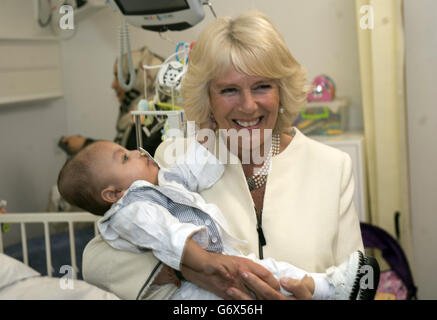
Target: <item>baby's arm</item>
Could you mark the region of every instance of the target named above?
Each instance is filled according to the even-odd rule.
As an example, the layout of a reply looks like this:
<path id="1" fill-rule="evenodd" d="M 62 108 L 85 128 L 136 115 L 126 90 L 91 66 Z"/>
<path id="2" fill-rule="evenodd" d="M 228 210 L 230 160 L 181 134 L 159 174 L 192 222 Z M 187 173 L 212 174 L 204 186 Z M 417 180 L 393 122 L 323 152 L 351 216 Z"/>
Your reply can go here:
<path id="1" fill-rule="evenodd" d="M 204 272 L 207 274 L 215 274 L 224 278 L 224 279 L 231 280 L 238 275 L 238 267 L 235 261 L 231 257 L 206 251 L 206 250 L 201 247 L 192 239 L 188 239 L 185 245 L 181 261 L 181 264 L 186 267 L 198 272 Z"/>
<path id="2" fill-rule="evenodd" d="M 315 288 L 315 281 L 314 276 L 320 278 L 323 274 L 310 273 L 306 271 L 288 263 L 280 261 L 277 261 L 271 258 L 261 259 L 263 260 L 258 259 L 252 254 L 246 257 L 261 265 L 265 268 L 271 272 L 276 279 L 287 278 L 302 280 L 304 285 L 308 288 L 311 294 L 314 294 Z M 281 287 L 280 289 L 282 294 L 286 296 L 292 295 Z M 315 280 L 320 283 L 319 279 Z"/>
<path id="3" fill-rule="evenodd" d="M 120 238 L 112 239 L 104 239 L 111 245 L 112 240 L 118 249 L 133 250 L 137 252 L 146 249 L 151 249 L 156 257 L 165 264 L 176 270 L 180 270 L 180 264 L 185 244 L 194 234 L 197 234 L 197 238 L 205 247 L 207 244 L 207 229 L 203 226 L 198 226 L 188 223 L 182 223 L 168 212 L 165 208 L 156 204 L 146 201 L 137 201 L 123 208 L 112 217 L 109 222 L 110 226 Z"/>

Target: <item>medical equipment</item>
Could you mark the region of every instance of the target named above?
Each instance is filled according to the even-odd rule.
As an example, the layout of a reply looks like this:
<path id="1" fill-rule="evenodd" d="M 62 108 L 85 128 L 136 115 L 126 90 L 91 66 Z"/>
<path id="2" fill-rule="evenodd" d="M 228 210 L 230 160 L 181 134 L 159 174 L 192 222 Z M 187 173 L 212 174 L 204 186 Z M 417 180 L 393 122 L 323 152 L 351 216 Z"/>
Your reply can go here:
<path id="1" fill-rule="evenodd" d="M 131 53 L 129 34 L 127 23 L 123 23 L 120 27 L 120 56 L 118 64 L 118 72 L 117 70 L 118 77 L 118 81 L 123 90 L 127 92 L 131 90 L 134 84 L 136 75 L 135 74 L 135 70 L 133 64 Z M 126 40 L 127 52 L 127 57 L 129 72 L 129 81 L 126 85 L 123 75 L 123 60 L 122 58 L 124 54 L 124 43 Z"/>
<path id="2" fill-rule="evenodd" d="M 110 4 L 113 8 L 117 8 L 126 18 L 127 22 L 135 26 L 152 31 L 163 32 L 169 30 L 185 30 L 195 25 L 204 19 L 203 5 L 208 5 L 215 17 L 215 13 L 210 2 L 203 0 L 115 0 L 110 0 Z"/>
<path id="3" fill-rule="evenodd" d="M 147 96 L 139 102 L 137 110 L 130 113 L 134 116 L 135 122 L 137 145 L 138 149 L 142 150 L 143 143 L 142 139 L 141 128 L 145 131 L 146 136 L 150 136 L 151 132 L 148 132 L 147 126 L 142 126 L 142 122 L 151 122 L 150 118 L 156 116 L 158 120 L 156 127 L 160 129 L 164 126 L 163 133 L 163 138 L 184 136 L 185 133 L 183 109 L 176 105 L 176 99 L 180 97 L 180 90 L 182 79 L 187 69 L 189 53 L 192 47 L 192 43 L 185 42 L 181 42 L 177 44 L 175 52 L 171 55 L 160 65 L 143 65 L 145 93 L 147 93 L 147 80 L 146 71 L 152 69 L 159 69 L 155 82 L 155 98 L 159 97 L 160 92 L 171 98 L 171 103 L 167 103 L 159 101 L 149 101 Z M 163 124 L 162 117 L 168 117 Z M 144 121 L 141 120 L 145 115 L 146 117 Z"/>
<path id="4" fill-rule="evenodd" d="M 128 91 L 133 87 L 136 76 L 132 60 L 127 22 L 137 27 L 161 33 L 168 30 L 185 30 L 195 25 L 204 19 L 203 5 L 208 5 L 214 17 L 217 17 L 210 1 L 204 0 L 108 0 L 107 2 L 113 9 L 121 12 L 125 19 L 120 29 L 120 57 L 118 65 L 118 81 L 123 90 Z M 135 119 L 137 147 L 142 149 L 142 135 L 141 131 L 142 125 L 141 116 L 147 116 L 146 120 L 150 116 L 167 116 L 165 137 L 184 136 L 184 114 L 182 110 L 174 110 L 176 99 L 179 95 L 180 86 L 188 64 L 188 54 L 193 44 L 182 42 L 177 45 L 175 53 L 166 59 L 161 66 L 149 66 L 143 65 L 144 72 L 148 69 L 160 68 L 156 81 L 157 90 L 171 97 L 172 110 L 147 110 L 151 105 L 147 96 L 140 102 L 138 110 L 131 112 Z M 129 68 L 129 79 L 127 85 L 123 75 L 123 60 L 125 41 L 127 49 L 127 57 Z M 146 75 L 144 74 L 146 88 Z M 170 61 L 173 57 L 176 61 Z"/>
<path id="5" fill-rule="evenodd" d="M 121 12 L 125 18 L 125 20 L 120 29 L 120 57 L 118 65 L 118 81 L 123 90 L 128 91 L 132 89 L 136 77 L 132 61 L 128 28 L 126 22 L 144 29 L 161 33 L 170 30 L 177 30 L 179 31 L 187 29 L 195 25 L 204 19 L 203 5 L 208 5 L 214 17 L 217 17 L 210 1 L 204 0 L 162 0 L 158 1 L 154 0 L 108 0 L 107 2 L 113 9 Z M 129 79 L 127 85 L 122 75 L 123 64 L 124 44 L 126 39 L 128 64 L 129 66 Z"/>

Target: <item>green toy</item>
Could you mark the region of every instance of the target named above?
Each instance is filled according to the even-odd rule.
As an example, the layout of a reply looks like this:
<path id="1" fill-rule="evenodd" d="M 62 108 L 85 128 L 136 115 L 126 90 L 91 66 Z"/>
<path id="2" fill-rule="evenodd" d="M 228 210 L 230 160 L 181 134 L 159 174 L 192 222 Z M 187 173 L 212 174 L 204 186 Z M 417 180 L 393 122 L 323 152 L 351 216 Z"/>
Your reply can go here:
<path id="1" fill-rule="evenodd" d="M 0 200 L 0 214 L 6 214 L 6 210 L 7 202 L 4 200 Z M 1 224 L 1 230 L 3 233 L 7 233 L 10 229 L 11 225 L 8 223 L 5 223 Z"/>

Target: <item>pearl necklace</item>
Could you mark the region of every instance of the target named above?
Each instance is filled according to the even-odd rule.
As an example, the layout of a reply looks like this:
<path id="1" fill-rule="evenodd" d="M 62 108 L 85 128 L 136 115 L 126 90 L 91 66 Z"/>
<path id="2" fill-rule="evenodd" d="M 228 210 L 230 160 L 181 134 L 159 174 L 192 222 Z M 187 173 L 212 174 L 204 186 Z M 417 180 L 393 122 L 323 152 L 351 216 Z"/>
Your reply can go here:
<path id="1" fill-rule="evenodd" d="M 251 177 L 246 178 L 247 183 L 250 191 L 252 191 L 261 187 L 266 183 L 268 174 L 270 168 L 271 158 L 279 154 L 280 148 L 280 134 L 272 134 L 272 145 L 269 152 L 267 157 L 262 167 L 258 169 L 256 174 Z"/>

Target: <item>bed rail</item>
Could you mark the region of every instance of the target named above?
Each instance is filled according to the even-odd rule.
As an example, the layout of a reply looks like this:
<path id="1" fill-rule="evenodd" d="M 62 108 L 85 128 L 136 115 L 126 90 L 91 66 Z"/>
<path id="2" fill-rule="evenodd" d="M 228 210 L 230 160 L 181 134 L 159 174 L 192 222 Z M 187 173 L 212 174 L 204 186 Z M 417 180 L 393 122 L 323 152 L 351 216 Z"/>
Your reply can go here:
<path id="1" fill-rule="evenodd" d="M 74 223 L 90 222 L 94 223 L 94 232 L 96 236 L 98 232 L 96 221 L 101 217 L 85 212 L 69 212 L 65 213 L 61 212 L 55 213 L 9 213 L 0 215 L 0 223 L 20 224 L 21 237 L 23 256 L 23 262 L 29 266 L 27 246 L 26 223 L 42 223 L 44 227 L 44 234 L 47 271 L 48 276 L 52 276 L 53 270 L 51 259 L 50 238 L 49 223 L 68 223 L 68 227 L 70 247 L 70 254 L 73 271 L 73 276 L 75 280 L 79 270 L 76 263 L 75 234 L 74 236 Z M 0 252 L 4 253 L 3 240 L 3 235 L 0 231 Z"/>

